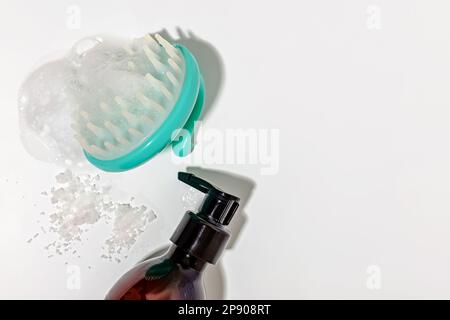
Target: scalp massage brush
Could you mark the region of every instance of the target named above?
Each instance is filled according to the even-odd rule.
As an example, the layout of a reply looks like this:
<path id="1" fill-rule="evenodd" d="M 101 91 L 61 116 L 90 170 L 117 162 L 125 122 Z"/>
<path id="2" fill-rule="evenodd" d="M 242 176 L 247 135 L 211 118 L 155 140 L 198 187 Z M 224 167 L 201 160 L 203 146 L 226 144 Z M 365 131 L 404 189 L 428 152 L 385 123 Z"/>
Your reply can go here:
<path id="1" fill-rule="evenodd" d="M 75 68 L 77 82 L 73 85 L 79 87 L 79 103 L 73 115 L 72 127 L 87 159 L 95 166 L 106 171 L 123 171 L 136 167 L 154 156 L 170 144 L 177 155 L 184 156 L 189 153 L 192 145 L 190 139 L 179 139 L 180 129 L 185 129 L 192 135 L 194 123 L 200 116 L 204 100 L 204 89 L 202 77 L 197 62 L 188 49 L 181 45 L 171 43 L 158 34 L 154 36 L 148 34 L 143 37 L 120 45 L 114 46 L 100 38 L 90 38 L 89 48 L 77 54 L 79 67 Z M 80 48 L 79 44 L 73 48 Z"/>

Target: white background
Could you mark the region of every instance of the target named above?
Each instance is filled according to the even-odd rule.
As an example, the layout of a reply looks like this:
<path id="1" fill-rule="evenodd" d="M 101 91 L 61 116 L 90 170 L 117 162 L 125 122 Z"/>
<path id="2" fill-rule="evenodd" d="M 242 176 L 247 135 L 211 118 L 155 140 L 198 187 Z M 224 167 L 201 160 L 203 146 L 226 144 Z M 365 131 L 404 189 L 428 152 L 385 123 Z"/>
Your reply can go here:
<path id="1" fill-rule="evenodd" d="M 31 158 L 20 143 L 16 100 L 19 86 L 41 58 L 53 52 L 68 50 L 77 39 L 98 33 L 134 36 L 166 29 L 176 39 L 175 27 L 194 32 L 202 45 L 195 47 L 212 96 L 203 127 L 217 129 L 280 129 L 279 170 L 276 175 L 261 175 L 262 164 L 235 164 L 202 166 L 234 173 L 249 179 L 252 190 L 233 228 L 237 236 L 218 267 L 209 269 L 206 279 L 210 298 L 450 298 L 450 231 L 450 89 L 450 3 L 446 1 L 377 0 L 251 1 L 1 1 L 0 5 L 0 102 L 3 110 L 0 119 L 0 298 L 101 298 L 119 276 L 149 252 L 166 242 L 183 213 L 182 195 L 185 189 L 176 179 L 176 172 L 185 166 L 173 164 L 169 152 L 164 152 L 140 168 L 120 174 L 103 174 L 118 193 L 136 196 L 136 201 L 155 207 L 158 217 L 131 251 L 129 259 L 117 265 L 99 259 L 101 233 L 85 242 L 81 257 L 59 257 L 48 260 L 42 239 L 27 245 L 26 240 L 36 232 L 39 212 L 50 207 L 38 194 L 54 185 L 53 177 L 62 168 Z M 67 287 L 68 271 L 65 262 L 80 267 L 81 287 L 77 291 Z M 68 9 L 72 4 L 80 8 L 80 29 L 70 28 Z M 375 287 L 369 285 L 374 269 L 380 281 Z"/>

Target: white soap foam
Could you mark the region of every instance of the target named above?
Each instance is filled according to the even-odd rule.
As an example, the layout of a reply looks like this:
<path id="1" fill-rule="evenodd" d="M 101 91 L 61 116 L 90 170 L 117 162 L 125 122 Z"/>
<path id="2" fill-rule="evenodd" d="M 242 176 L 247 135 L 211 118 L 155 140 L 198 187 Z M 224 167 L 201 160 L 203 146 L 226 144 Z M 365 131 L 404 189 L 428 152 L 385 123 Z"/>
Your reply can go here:
<path id="1" fill-rule="evenodd" d="M 30 75 L 20 89 L 18 102 L 21 139 L 24 146 L 30 155 L 40 160 L 64 165 L 81 164 L 85 160 L 78 143 L 74 138 L 70 124 L 71 120 L 70 116 L 76 105 L 74 98 L 70 93 L 69 86 L 71 79 L 70 67 L 65 60 L 57 60 L 43 65 Z"/>

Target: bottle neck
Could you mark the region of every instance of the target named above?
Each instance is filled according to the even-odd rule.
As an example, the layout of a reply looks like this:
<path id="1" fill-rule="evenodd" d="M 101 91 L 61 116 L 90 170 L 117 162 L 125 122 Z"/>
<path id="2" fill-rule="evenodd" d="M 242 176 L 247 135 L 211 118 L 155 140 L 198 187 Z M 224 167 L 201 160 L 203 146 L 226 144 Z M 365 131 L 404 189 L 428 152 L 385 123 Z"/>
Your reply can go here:
<path id="1" fill-rule="evenodd" d="M 167 254 L 169 258 L 184 269 L 193 269 L 199 272 L 201 272 L 206 268 L 207 262 L 189 254 L 181 248 L 175 245 L 171 245 Z"/>
<path id="2" fill-rule="evenodd" d="M 202 217 L 190 211 L 187 211 L 180 222 L 170 239 L 172 243 L 191 255 L 203 261 L 213 264 L 215 264 L 223 251 L 230 236 L 229 231 L 221 225 L 212 221 L 209 221 Z"/>

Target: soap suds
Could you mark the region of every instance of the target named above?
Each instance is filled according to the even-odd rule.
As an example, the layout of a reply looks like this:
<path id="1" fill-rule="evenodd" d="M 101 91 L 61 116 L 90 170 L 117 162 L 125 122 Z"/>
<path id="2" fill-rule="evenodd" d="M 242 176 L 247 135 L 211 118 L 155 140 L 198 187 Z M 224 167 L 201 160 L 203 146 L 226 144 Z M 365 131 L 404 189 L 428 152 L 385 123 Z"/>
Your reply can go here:
<path id="1" fill-rule="evenodd" d="M 66 166 L 71 165 L 81 165 L 85 160 L 81 149 L 73 136 L 73 131 L 70 126 L 71 114 L 76 104 L 74 96 L 70 94 L 71 72 L 70 65 L 62 59 L 45 64 L 33 72 L 26 80 L 20 89 L 18 98 L 20 133 L 22 143 L 29 154 L 39 160 L 55 163 Z"/>
<path id="2" fill-rule="evenodd" d="M 48 197 L 54 209 L 51 213 L 41 212 L 41 216 L 48 216 L 48 228 L 40 227 L 43 234 L 51 233 L 56 239 L 46 245 L 44 249 L 49 250 L 50 256 L 68 254 L 77 255 L 76 246 L 82 242 L 84 234 L 90 231 L 95 224 L 102 223 L 112 225 L 111 234 L 105 242 L 103 247 L 105 251 L 101 256 L 111 261 L 120 262 L 123 254 L 131 248 L 137 240 L 139 235 L 144 231 L 148 224 L 156 218 L 154 211 L 143 205 L 139 206 L 134 204 L 134 197 L 129 202 L 125 203 L 113 200 L 111 194 L 111 186 L 102 182 L 99 175 L 92 176 L 88 174 L 76 175 L 69 168 L 55 177 L 56 185 L 48 191 L 43 191 L 41 195 Z M 27 242 L 32 242 L 40 233 L 36 233 Z"/>

